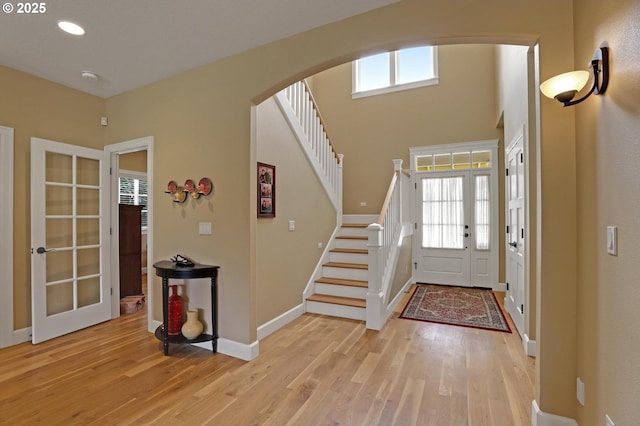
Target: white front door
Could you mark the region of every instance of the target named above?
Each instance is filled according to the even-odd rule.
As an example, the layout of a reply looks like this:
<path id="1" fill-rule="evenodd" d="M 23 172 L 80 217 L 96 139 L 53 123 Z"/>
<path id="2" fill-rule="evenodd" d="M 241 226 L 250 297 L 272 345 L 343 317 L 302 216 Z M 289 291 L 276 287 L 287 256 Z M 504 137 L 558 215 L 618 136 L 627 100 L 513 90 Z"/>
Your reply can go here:
<path id="1" fill-rule="evenodd" d="M 525 199 L 524 160 L 522 138 L 520 138 L 507 150 L 506 161 L 507 175 L 506 179 L 507 229 L 506 237 L 507 287 L 507 291 L 505 307 L 511 316 L 520 335 L 524 335 L 525 277 L 525 246 L 524 241 Z"/>
<path id="2" fill-rule="evenodd" d="M 110 162 L 109 154 L 102 151 L 40 139 L 31 138 L 31 181 L 32 303 L 32 342 L 37 343 L 105 321 L 111 318 L 110 239 L 109 195 L 110 191 L 109 166 Z"/>
<path id="3" fill-rule="evenodd" d="M 415 276 L 417 282 L 463 286 L 470 286 L 470 258 L 469 241 L 470 237 L 469 172 L 438 172 L 440 173 L 421 174 L 417 176 L 417 233 L 418 245 Z"/>

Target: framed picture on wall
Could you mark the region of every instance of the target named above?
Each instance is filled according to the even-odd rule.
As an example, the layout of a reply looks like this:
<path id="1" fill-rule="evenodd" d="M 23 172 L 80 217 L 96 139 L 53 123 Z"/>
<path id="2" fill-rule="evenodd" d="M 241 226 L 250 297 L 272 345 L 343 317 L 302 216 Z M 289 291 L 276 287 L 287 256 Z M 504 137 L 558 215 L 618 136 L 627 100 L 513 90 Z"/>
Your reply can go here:
<path id="1" fill-rule="evenodd" d="M 275 166 L 257 162 L 257 218 L 274 218 L 276 211 L 276 181 Z"/>

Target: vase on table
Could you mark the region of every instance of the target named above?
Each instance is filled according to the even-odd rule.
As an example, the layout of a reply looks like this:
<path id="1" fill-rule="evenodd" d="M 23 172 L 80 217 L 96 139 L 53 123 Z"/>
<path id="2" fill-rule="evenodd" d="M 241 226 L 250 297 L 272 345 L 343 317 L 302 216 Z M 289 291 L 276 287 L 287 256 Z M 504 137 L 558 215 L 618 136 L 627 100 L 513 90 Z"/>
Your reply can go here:
<path id="1" fill-rule="evenodd" d="M 168 330 L 168 335 L 178 335 L 180 334 L 183 321 L 183 301 L 182 297 L 177 294 L 177 285 L 171 285 L 169 286 L 171 294 L 168 299 L 168 322 L 167 326 Z"/>
<path id="2" fill-rule="evenodd" d="M 184 324 L 181 329 L 183 336 L 189 340 L 192 340 L 196 338 L 202 333 L 203 329 L 203 325 L 198 319 L 198 310 L 187 310 L 187 320 Z"/>

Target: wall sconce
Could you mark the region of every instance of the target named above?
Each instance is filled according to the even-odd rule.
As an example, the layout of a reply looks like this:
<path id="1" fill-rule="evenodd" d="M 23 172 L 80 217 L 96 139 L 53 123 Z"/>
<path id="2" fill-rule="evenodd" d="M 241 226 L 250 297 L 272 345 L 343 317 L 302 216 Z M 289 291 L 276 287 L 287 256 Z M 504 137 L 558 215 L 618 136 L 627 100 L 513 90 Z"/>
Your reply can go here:
<path id="1" fill-rule="evenodd" d="M 585 85 L 589 79 L 590 72 L 582 70 L 569 72 L 555 76 L 545 81 L 540 85 L 540 89 L 544 95 L 550 98 L 555 99 L 562 103 L 564 107 L 574 105 L 583 101 L 592 94 L 600 95 L 605 92 L 608 84 L 609 76 L 609 68 L 608 47 L 601 47 L 595 52 L 590 64 L 591 72 L 593 76 L 593 85 L 586 95 L 574 101 L 573 98 Z"/>

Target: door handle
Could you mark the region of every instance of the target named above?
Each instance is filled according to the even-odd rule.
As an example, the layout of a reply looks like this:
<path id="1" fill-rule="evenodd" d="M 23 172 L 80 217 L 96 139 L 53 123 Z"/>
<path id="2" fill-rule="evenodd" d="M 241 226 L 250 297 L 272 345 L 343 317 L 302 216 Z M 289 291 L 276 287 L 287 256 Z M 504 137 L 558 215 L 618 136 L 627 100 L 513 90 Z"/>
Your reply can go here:
<path id="1" fill-rule="evenodd" d="M 54 251 L 56 249 L 47 249 L 43 247 L 38 247 L 36 250 L 36 251 L 38 254 L 42 254 L 48 252 Z"/>
<path id="2" fill-rule="evenodd" d="M 515 242 L 509 242 L 508 245 L 515 248 L 519 245 Z"/>

